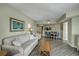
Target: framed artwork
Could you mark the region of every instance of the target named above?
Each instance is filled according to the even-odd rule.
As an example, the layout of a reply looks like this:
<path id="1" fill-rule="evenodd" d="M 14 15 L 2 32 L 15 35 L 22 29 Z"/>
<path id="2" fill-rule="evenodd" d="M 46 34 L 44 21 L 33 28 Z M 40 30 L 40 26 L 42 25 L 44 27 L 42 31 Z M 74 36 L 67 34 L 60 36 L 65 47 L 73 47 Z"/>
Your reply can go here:
<path id="1" fill-rule="evenodd" d="M 24 25 L 25 25 L 24 21 L 23 21 L 10 17 L 10 32 L 23 31 L 24 31 Z"/>

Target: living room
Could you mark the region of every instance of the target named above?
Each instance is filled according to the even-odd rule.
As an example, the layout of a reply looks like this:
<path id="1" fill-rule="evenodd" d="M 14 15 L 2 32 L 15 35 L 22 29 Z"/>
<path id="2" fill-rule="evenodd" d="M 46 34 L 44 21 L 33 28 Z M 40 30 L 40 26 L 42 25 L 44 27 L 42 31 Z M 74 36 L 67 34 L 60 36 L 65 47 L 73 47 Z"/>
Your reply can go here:
<path id="1" fill-rule="evenodd" d="M 77 3 L 54 3 L 56 4 L 52 3 L 48 3 L 46 4 L 42 3 L 38 4 L 40 3 L 33 4 L 35 3 L 24 3 L 26 4 L 22 3 L 0 3 L 0 25 L 1 23 L 0 28 L 0 55 L 9 56 L 43 56 L 41 55 L 46 56 L 71 56 L 73 55 L 78 56 L 79 46 L 79 39 L 78 41 L 79 33 L 78 31 L 79 29 L 78 25 L 79 21 L 79 4 Z M 45 53 L 45 51 L 42 52 L 38 50 L 44 50 L 40 48 L 40 45 L 39 47 L 41 41 L 43 42 L 44 41 L 48 43 L 42 44 L 47 46 L 48 47 L 43 46 L 42 48 L 47 49 Z M 51 43 L 51 44 L 47 42 L 50 41 Z M 60 50 L 60 52 L 62 53 L 58 54 Z M 51 49 L 53 50 L 51 53 Z M 66 42 L 66 45 L 63 45 L 65 44 Z M 59 48 L 62 47 L 61 49 Z M 61 9 L 62 7 L 62 11 Z M 59 8 L 59 12 L 58 10 Z M 62 44 L 63 42 L 64 44 Z M 48 53 L 47 51 L 48 49 Z M 55 6 L 57 7 L 54 7 Z M 65 52 L 62 52 L 63 51 Z"/>

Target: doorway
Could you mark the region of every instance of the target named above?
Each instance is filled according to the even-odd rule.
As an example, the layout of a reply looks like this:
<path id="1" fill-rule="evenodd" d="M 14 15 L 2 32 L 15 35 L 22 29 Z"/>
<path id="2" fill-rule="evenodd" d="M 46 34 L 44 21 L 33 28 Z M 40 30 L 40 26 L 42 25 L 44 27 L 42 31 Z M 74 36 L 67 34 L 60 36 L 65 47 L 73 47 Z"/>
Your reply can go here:
<path id="1" fill-rule="evenodd" d="M 61 35 L 63 41 L 67 43 L 67 44 L 71 44 L 72 31 L 72 24 L 71 26 L 72 22 L 71 21 L 72 19 L 71 18 L 61 23 L 61 33 L 62 37 Z"/>
<path id="2" fill-rule="evenodd" d="M 67 21 L 63 23 L 63 41 L 68 41 L 68 22 Z"/>

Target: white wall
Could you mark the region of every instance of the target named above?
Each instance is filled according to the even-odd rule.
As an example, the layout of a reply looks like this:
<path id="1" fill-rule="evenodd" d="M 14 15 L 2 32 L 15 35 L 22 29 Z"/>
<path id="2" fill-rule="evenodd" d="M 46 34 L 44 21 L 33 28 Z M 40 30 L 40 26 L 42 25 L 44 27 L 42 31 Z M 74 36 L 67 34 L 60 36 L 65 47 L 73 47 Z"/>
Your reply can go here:
<path id="1" fill-rule="evenodd" d="M 72 18 L 72 35 L 79 34 L 79 16 L 77 17 Z"/>
<path id="2" fill-rule="evenodd" d="M 75 40 L 76 42 L 75 37 L 75 35 L 79 35 L 79 16 L 75 17 L 73 17 L 72 20 L 72 41 L 71 41 L 73 46 L 75 46 Z"/>
<path id="3" fill-rule="evenodd" d="M 68 24 L 68 44 L 73 47 L 77 47 L 75 46 L 76 42 L 75 35 L 79 35 L 79 16 L 75 16 L 73 17 L 72 17 Z M 64 34 L 63 33 L 63 35 L 64 35 Z"/>
<path id="4" fill-rule="evenodd" d="M 6 5 L 8 4 L 0 4 L 0 39 L 5 38 L 3 37 L 15 35 L 22 34 L 26 32 L 27 32 L 27 25 L 30 23 L 32 25 L 33 31 L 37 31 L 34 29 L 36 29 L 36 25 L 34 21 L 27 17 L 19 11 L 14 8 L 11 8 L 13 7 Z M 25 30 L 24 31 L 12 32 L 9 31 L 10 25 L 9 18 L 12 17 L 20 20 L 25 21 Z"/>
<path id="5" fill-rule="evenodd" d="M 71 18 L 77 16 L 79 16 L 79 10 L 74 10 L 72 11 L 66 12 L 66 18 Z"/>
<path id="6" fill-rule="evenodd" d="M 64 22 L 66 23 L 63 23 L 63 40 L 68 40 L 68 22 Z"/>
<path id="7" fill-rule="evenodd" d="M 68 26 L 68 43 L 73 47 L 75 47 L 75 37 L 73 36 L 78 35 L 79 35 L 79 10 L 73 10 L 75 11 L 67 12 L 66 13 L 66 18 L 65 18 L 58 22 L 63 22 L 68 20 L 69 19 L 70 20 L 71 18 L 71 21 L 69 21 Z"/>

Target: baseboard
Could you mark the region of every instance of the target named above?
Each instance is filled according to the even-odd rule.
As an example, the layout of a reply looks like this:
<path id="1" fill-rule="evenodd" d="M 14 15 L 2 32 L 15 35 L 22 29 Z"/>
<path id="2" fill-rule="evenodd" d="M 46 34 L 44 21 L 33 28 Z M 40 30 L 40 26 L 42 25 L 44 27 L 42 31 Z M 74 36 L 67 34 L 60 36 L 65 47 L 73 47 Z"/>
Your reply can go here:
<path id="1" fill-rule="evenodd" d="M 68 42 L 68 43 L 71 47 L 76 48 L 76 46 Z"/>
<path id="2" fill-rule="evenodd" d="M 75 45 L 70 43 L 66 40 L 63 40 L 63 42 L 68 44 L 69 45 L 74 48 L 76 48 L 76 46 Z"/>

